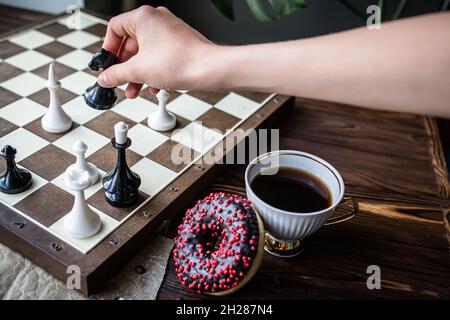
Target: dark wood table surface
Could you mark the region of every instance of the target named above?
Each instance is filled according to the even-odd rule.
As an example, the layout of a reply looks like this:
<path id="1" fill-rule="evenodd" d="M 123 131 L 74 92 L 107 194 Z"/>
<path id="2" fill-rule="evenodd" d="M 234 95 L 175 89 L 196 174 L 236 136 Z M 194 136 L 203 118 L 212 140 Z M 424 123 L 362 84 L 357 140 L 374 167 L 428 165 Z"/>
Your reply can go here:
<path id="1" fill-rule="evenodd" d="M 450 257 L 449 253 L 450 187 L 435 119 L 429 117 L 373 111 L 331 103 L 302 99 L 297 99 L 295 107 L 276 123 L 275 127 L 280 129 L 280 147 L 313 153 L 329 161 L 340 171 L 346 183 L 346 194 L 356 198 L 360 204 L 360 212 L 354 219 L 341 224 L 324 227 L 307 240 L 307 248 L 300 256 L 290 259 L 280 259 L 266 254 L 261 269 L 248 285 L 227 299 L 384 299 L 388 298 L 407 299 L 450 299 Z M 48 19 L 49 16 L 0 6 L 0 33 Z M 164 280 L 158 295 L 158 299 L 211 299 L 188 291 L 182 288 L 177 279 L 170 259 Z M 243 174 L 245 167 L 227 165 L 213 186 L 205 186 L 205 193 L 218 189 L 243 192 Z M 367 275 L 366 270 L 369 265 L 377 265 L 381 268 L 382 290 L 368 290 L 366 286 Z"/>

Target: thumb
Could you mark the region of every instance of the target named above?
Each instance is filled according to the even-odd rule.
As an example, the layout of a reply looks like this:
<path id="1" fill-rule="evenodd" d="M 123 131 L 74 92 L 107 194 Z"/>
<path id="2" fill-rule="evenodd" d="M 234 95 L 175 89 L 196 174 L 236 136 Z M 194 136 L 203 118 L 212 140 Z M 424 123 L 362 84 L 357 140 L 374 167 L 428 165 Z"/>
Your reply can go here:
<path id="1" fill-rule="evenodd" d="M 122 63 L 116 64 L 108 68 L 101 73 L 98 77 L 97 81 L 100 86 L 105 88 L 112 87 L 116 87 L 128 83 L 133 82 L 140 83 L 136 71 L 135 65 L 131 59 Z"/>

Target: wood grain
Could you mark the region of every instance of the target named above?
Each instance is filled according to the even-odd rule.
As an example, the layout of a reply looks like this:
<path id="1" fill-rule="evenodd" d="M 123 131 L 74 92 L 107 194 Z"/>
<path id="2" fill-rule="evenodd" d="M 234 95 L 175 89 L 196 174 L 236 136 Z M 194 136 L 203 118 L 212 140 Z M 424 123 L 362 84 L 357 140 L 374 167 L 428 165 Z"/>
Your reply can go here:
<path id="1" fill-rule="evenodd" d="M 297 99 L 295 107 L 273 127 L 280 128 L 280 148 L 306 151 L 318 155 L 333 164 L 342 174 L 346 184 L 346 194 L 359 199 L 360 213 L 350 221 L 337 225 L 324 227 L 306 241 L 307 250 L 295 259 L 280 259 L 266 254 L 263 266 L 252 281 L 242 290 L 227 298 L 236 299 L 444 299 L 450 298 L 450 265 L 449 244 L 446 232 L 449 228 L 450 206 L 448 199 L 448 179 L 434 119 L 421 116 L 372 111 L 354 107 L 305 99 Z M 181 287 L 170 260 L 164 281 L 158 295 L 158 299 L 213 299 L 190 292 Z M 243 178 L 245 165 L 229 166 L 206 192 L 220 190 L 236 193 L 245 192 Z M 369 265 L 377 265 L 381 267 L 382 290 L 368 290 L 366 286 L 367 275 L 366 270 Z"/>

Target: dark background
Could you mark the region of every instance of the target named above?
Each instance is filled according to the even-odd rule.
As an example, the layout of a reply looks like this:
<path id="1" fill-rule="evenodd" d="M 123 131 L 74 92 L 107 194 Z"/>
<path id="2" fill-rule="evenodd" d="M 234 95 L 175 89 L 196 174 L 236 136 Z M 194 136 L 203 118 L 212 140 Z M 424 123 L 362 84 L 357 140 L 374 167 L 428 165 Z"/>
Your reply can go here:
<path id="1" fill-rule="evenodd" d="M 230 44 L 242 44 L 303 38 L 335 32 L 357 27 L 363 25 L 364 21 L 346 8 L 338 0 L 307 0 L 307 8 L 272 22 L 259 22 L 252 16 L 245 0 L 234 0 L 235 21 L 230 21 L 225 17 L 207 0 L 168 0 L 150 1 L 136 0 L 135 7 L 145 4 L 149 4 L 154 6 L 163 5 L 167 7 L 178 16 L 212 40 L 218 42 Z M 410 0 L 405 8 L 404 16 L 410 16 L 438 11 L 442 4 L 442 0 Z M 91 0 L 86 0 L 86 8 L 106 14 L 118 14 L 124 10 L 124 6 L 121 1 Z M 394 12 L 401 0 L 386 0 L 386 20 L 391 19 Z M 373 0 L 354 0 L 351 2 L 363 12 L 369 5 L 378 3 Z"/>
<path id="2" fill-rule="evenodd" d="M 252 15 L 244 0 L 234 0 L 234 7 L 235 21 L 231 21 L 225 17 L 207 0 L 163 0 L 149 1 L 137 0 L 125 6 L 123 1 L 95 0 L 86 0 L 86 8 L 98 12 L 108 15 L 114 15 L 144 4 L 149 4 L 154 6 L 163 5 L 167 7 L 178 16 L 213 41 L 226 44 L 243 44 L 296 39 L 326 34 L 357 27 L 366 23 L 336 0 L 307 0 L 308 7 L 274 22 L 258 22 Z M 410 0 L 405 8 L 402 18 L 439 11 L 443 3 L 443 0 Z M 438 120 L 442 142 L 446 150 L 447 163 L 450 163 L 450 125 L 448 120 Z M 387 0 L 384 20 L 387 21 L 391 19 L 401 0 Z M 378 3 L 373 0 L 354 0 L 350 1 L 363 12 L 369 5 Z M 442 30 L 442 32 L 449 32 L 449 30 Z"/>

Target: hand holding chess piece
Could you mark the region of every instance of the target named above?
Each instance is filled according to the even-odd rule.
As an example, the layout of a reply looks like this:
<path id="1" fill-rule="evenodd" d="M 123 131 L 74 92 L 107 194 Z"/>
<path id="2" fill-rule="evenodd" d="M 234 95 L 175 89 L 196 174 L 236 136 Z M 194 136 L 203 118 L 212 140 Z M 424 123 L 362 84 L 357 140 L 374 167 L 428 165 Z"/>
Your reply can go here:
<path id="1" fill-rule="evenodd" d="M 96 82 L 95 84 L 87 89 L 83 95 L 85 101 L 87 105 L 95 109 L 102 110 L 107 110 L 112 108 L 117 100 L 117 96 L 115 91 L 115 87 L 110 88 L 106 88 L 102 87 Z M 91 70 L 97 71 L 101 69 L 105 70 L 111 66 L 120 62 L 118 58 L 112 53 L 104 49 L 102 49 L 96 53 L 88 65 Z"/>
<path id="2" fill-rule="evenodd" d="M 157 110 L 149 115 L 148 122 L 149 127 L 157 131 L 167 131 L 171 130 L 175 127 L 176 123 L 176 118 L 174 114 L 170 113 L 166 110 L 166 105 L 169 97 L 169 93 L 165 90 L 161 90 L 156 94 L 159 104 Z"/>
<path id="3" fill-rule="evenodd" d="M 67 170 L 66 172 L 65 181 L 66 185 L 74 192 L 75 196 L 73 208 L 66 216 L 64 220 L 64 226 L 67 233 L 73 238 L 82 239 L 91 237 L 98 233 L 101 228 L 101 221 L 99 215 L 89 208 L 86 201 L 84 191 L 87 188 L 91 185 L 91 177 L 88 171 L 82 171 L 80 172 Z"/>

